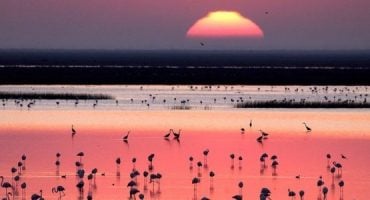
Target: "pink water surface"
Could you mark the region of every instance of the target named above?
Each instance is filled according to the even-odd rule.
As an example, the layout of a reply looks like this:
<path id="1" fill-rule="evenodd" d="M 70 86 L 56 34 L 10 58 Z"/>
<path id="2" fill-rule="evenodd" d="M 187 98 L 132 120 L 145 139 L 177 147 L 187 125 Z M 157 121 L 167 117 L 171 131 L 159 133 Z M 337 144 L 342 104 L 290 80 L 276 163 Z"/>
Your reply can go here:
<path id="1" fill-rule="evenodd" d="M 272 200 L 288 199 L 288 188 L 298 193 L 299 189 L 305 191 L 305 199 L 318 199 L 320 189 L 315 185 L 320 175 L 329 189 L 327 200 L 340 200 L 338 181 L 345 180 L 344 199 L 366 200 L 370 181 L 370 118 L 370 112 L 366 110 L 284 109 L 257 109 L 243 110 L 213 111 L 112 111 L 75 110 L 63 111 L 48 110 L 29 111 L 9 110 L 1 111 L 0 120 L 0 175 L 4 176 L 6 181 L 12 182 L 10 168 L 17 165 L 23 153 L 27 155 L 26 170 L 22 173 L 20 183 L 27 182 L 26 200 L 42 188 L 45 199 L 58 199 L 59 195 L 51 193 L 51 188 L 60 185 L 64 186 L 66 195 L 63 199 L 85 199 L 90 190 L 95 199 L 129 199 L 129 190 L 126 186 L 130 179 L 129 174 L 133 167 L 131 158 L 137 158 L 136 168 L 141 174 L 138 178 L 138 189 L 145 195 L 145 199 L 200 199 L 204 196 L 214 199 L 229 199 L 239 193 L 238 183 L 243 180 L 244 186 L 242 192 L 244 199 L 259 199 L 259 193 L 262 187 L 270 188 Z M 87 174 L 94 168 L 98 169 L 97 181 L 89 189 L 89 183 L 85 176 L 85 191 L 81 195 L 75 186 L 77 183 L 75 162 L 80 159 L 75 155 L 82 150 L 85 154 L 82 160 Z M 155 153 L 153 173 L 161 173 L 160 188 L 158 184 L 148 186 L 145 191 L 142 172 L 148 169 L 147 155 Z M 332 176 L 327 167 L 326 153 L 333 155 L 331 161 L 340 162 L 343 166 L 343 175 L 332 180 Z M 277 155 L 279 164 L 274 176 L 270 158 L 267 162 L 268 167 L 262 171 L 259 158 L 264 152 Z M 182 130 L 180 140 L 164 140 L 163 136 L 170 128 Z M 202 153 L 205 149 L 210 149 L 207 158 L 208 167 L 197 168 L 196 162 L 201 161 L 204 165 L 204 157 Z M 269 133 L 269 137 L 262 145 L 255 140 L 260 135 L 259 129 Z M 200 175 L 201 181 L 194 196 L 194 188 L 191 182 L 193 178 Z M 61 164 L 58 171 L 55 165 L 57 151 L 61 153 Z M 213 189 L 210 189 L 209 171 L 215 171 Z M 117 169 L 115 162 L 117 157 L 121 157 L 120 176 L 116 175 Z M 302 123 L 306 122 L 314 130 L 307 134 Z M 123 142 L 122 138 L 130 129 L 131 133 L 127 143 Z M 72 123 L 77 131 L 75 138 L 71 138 L 71 127 Z M 189 156 L 194 156 L 193 169 L 189 168 Z M 235 154 L 234 168 L 231 167 L 230 153 Z M 22 199 L 19 187 L 16 199 Z M 244 157 L 240 167 L 238 160 L 239 156 Z M 249 120 L 253 119 L 253 127 L 249 127 Z M 245 128 L 245 134 L 241 133 L 240 128 Z M 5 190 L 1 190 L 0 195 L 4 196 Z M 342 159 L 341 154 L 345 155 L 348 159 Z M 60 177 L 66 174 L 66 180 Z M 295 179 L 298 174 L 301 179 Z"/>

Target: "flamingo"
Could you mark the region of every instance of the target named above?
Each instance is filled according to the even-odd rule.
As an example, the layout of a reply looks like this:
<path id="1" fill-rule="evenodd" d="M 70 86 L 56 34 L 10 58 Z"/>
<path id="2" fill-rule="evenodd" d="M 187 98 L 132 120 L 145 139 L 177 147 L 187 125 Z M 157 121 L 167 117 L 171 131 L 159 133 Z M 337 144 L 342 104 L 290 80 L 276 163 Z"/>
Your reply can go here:
<path id="1" fill-rule="evenodd" d="M 322 191 L 324 198 L 323 200 L 326 200 L 326 198 L 328 191 L 328 189 L 325 185 L 322 190 Z"/>
<path id="2" fill-rule="evenodd" d="M 206 168 L 207 164 L 207 158 L 209 151 L 209 149 L 207 149 L 203 151 L 204 159 L 204 165 Z"/>
<path id="3" fill-rule="evenodd" d="M 271 165 L 274 171 L 273 173 L 275 176 L 276 172 L 276 169 L 279 164 L 276 160 L 273 160 L 272 164 Z"/>
<path id="4" fill-rule="evenodd" d="M 123 141 L 126 142 L 128 141 L 128 136 L 129 138 L 130 131 L 128 131 L 126 135 L 123 137 Z"/>
<path id="5" fill-rule="evenodd" d="M 178 133 L 173 132 L 174 138 L 175 140 L 179 140 L 181 131 L 181 129 L 179 129 Z"/>
<path id="6" fill-rule="evenodd" d="M 329 154 L 326 154 L 327 162 L 327 168 L 330 168 L 330 164 L 331 154 L 327 153 Z"/>
<path id="7" fill-rule="evenodd" d="M 296 193 L 293 191 L 289 189 L 288 190 L 288 196 L 291 197 L 292 200 L 295 199 Z"/>
<path id="8" fill-rule="evenodd" d="M 82 157 L 84 156 L 84 152 L 79 152 L 76 156 L 80 157 L 80 161 L 78 162 L 82 163 Z"/>
<path id="9" fill-rule="evenodd" d="M 251 118 L 249 125 L 250 129 L 252 126 L 252 120 Z"/>
<path id="10" fill-rule="evenodd" d="M 135 165 L 136 161 L 137 161 L 135 157 L 133 159 L 132 157 L 132 161 L 131 159 L 133 166 L 133 170 L 135 170 Z"/>
<path id="11" fill-rule="evenodd" d="M 343 192 L 344 182 L 342 179 L 341 182 L 340 180 L 338 184 L 340 187 L 340 199 L 343 199 Z"/>
<path id="12" fill-rule="evenodd" d="M 196 196 L 197 186 L 198 183 L 200 183 L 200 179 L 198 177 L 194 177 L 192 180 L 192 184 L 194 185 L 194 196 Z"/>
<path id="13" fill-rule="evenodd" d="M 78 182 L 76 186 L 81 194 L 83 191 L 84 185 L 84 181 L 82 180 Z"/>
<path id="14" fill-rule="evenodd" d="M 235 155 L 234 154 L 230 154 L 231 162 L 231 168 L 234 168 L 234 161 Z"/>
<path id="15" fill-rule="evenodd" d="M 22 170 L 26 170 L 26 161 L 27 157 L 24 153 L 21 157 L 21 159 L 23 163 Z"/>
<path id="16" fill-rule="evenodd" d="M 265 137 L 267 137 L 269 134 L 268 133 L 263 131 L 263 130 L 260 129 L 259 131 L 260 131 L 262 136 Z"/>
<path id="17" fill-rule="evenodd" d="M 152 163 L 155 156 L 156 155 L 152 153 L 152 154 L 149 155 L 148 158 L 147 158 L 150 163 L 148 167 L 149 171 L 153 170 L 153 163 Z"/>
<path id="18" fill-rule="evenodd" d="M 62 154 L 58 153 L 56 155 L 57 159 L 55 163 L 55 164 L 58 168 L 60 165 L 60 160 L 59 159 L 61 155 Z"/>
<path id="19" fill-rule="evenodd" d="M 149 174 L 147 171 L 145 171 L 143 172 L 144 180 L 144 191 L 147 186 L 147 178 Z"/>
<path id="20" fill-rule="evenodd" d="M 300 190 L 299 192 L 300 200 L 303 200 L 303 197 L 305 193 L 303 190 Z"/>
<path id="21" fill-rule="evenodd" d="M 243 168 L 242 167 L 242 163 L 243 157 L 241 156 L 238 157 L 239 163 L 239 169 Z"/>
<path id="22" fill-rule="evenodd" d="M 242 197 L 244 184 L 241 180 L 238 184 L 239 190 L 240 188 L 239 194 L 240 192 L 240 197 L 241 195 Z"/>
<path id="23" fill-rule="evenodd" d="M 170 129 L 168 133 L 164 135 L 164 138 L 168 140 L 169 138 L 169 137 L 173 131 L 173 129 Z"/>
<path id="24" fill-rule="evenodd" d="M 312 130 L 304 121 L 303 123 L 305 127 L 307 132 L 311 132 Z"/>
<path id="25" fill-rule="evenodd" d="M 12 180 L 14 177 L 14 175 L 17 171 L 18 170 L 14 167 L 12 167 L 11 170 L 12 176 Z"/>
<path id="26" fill-rule="evenodd" d="M 131 187 L 130 188 L 138 186 L 136 185 L 138 184 L 134 181 L 132 179 L 129 183 L 128 181 L 127 187 Z"/>
<path id="27" fill-rule="evenodd" d="M 192 169 L 193 167 L 193 162 L 194 158 L 191 156 L 190 155 L 189 160 L 190 164 L 189 162 L 189 168 Z"/>
<path id="28" fill-rule="evenodd" d="M 144 194 L 140 193 L 142 194 L 138 194 L 140 195 L 138 196 L 140 200 L 144 200 Z"/>
<path id="29" fill-rule="evenodd" d="M 22 170 L 23 162 L 20 161 L 17 163 L 19 174 L 23 173 L 22 172 Z"/>
<path id="30" fill-rule="evenodd" d="M 137 193 L 141 192 L 136 188 L 132 187 L 134 188 L 131 188 L 129 192 L 130 198 L 131 200 L 133 196 L 134 200 L 135 199 L 137 198 L 135 197 Z"/>
<path id="31" fill-rule="evenodd" d="M 271 195 L 271 191 L 267 188 L 262 188 L 260 194 L 260 200 L 266 200 L 268 198 L 270 200 L 271 200 L 269 196 Z"/>
<path id="32" fill-rule="evenodd" d="M 212 171 L 211 170 L 209 174 L 210 178 L 210 189 L 214 188 L 213 187 L 213 178 L 215 175 L 216 174 Z"/>
<path id="33" fill-rule="evenodd" d="M 64 187 L 59 185 L 60 186 L 54 187 L 52 189 L 52 193 L 59 193 L 59 199 L 61 199 L 63 195 L 64 196 L 65 196 L 65 192 L 64 194 L 65 188 Z"/>
<path id="34" fill-rule="evenodd" d="M 95 167 L 93 170 L 92 168 L 91 174 L 93 174 L 94 182 L 95 184 L 96 179 L 96 175 L 98 171 L 97 167 L 96 169 Z"/>
<path id="35" fill-rule="evenodd" d="M 333 164 L 338 170 L 338 176 L 341 176 L 342 174 L 342 165 L 341 164 L 334 161 Z"/>
<path id="36" fill-rule="evenodd" d="M 74 130 L 74 125 L 72 123 L 71 131 L 72 133 L 71 134 L 73 138 L 76 134 L 77 133 L 75 129 Z"/>
<path id="37" fill-rule="evenodd" d="M 116 162 L 117 170 L 116 171 L 116 175 L 119 176 L 120 176 L 120 167 L 121 161 L 120 157 L 118 157 L 115 162 Z"/>
<path id="38" fill-rule="evenodd" d="M 12 185 L 8 182 L 4 182 L 4 177 L 2 176 L 0 176 L 1 181 L 0 186 L 1 184 L 1 187 L 5 188 L 5 195 L 9 194 L 8 193 L 7 190 L 9 189 L 7 188 L 12 188 Z"/>
<path id="39" fill-rule="evenodd" d="M 263 153 L 260 157 L 260 160 L 262 164 L 262 168 L 266 168 L 266 158 L 268 158 L 268 154 L 267 153 Z"/>
<path id="40" fill-rule="evenodd" d="M 34 194 L 31 196 L 31 200 L 44 200 L 43 196 L 42 198 L 42 192 L 44 191 L 40 190 L 39 193 L 40 194 Z"/>
<path id="41" fill-rule="evenodd" d="M 332 174 L 332 183 L 334 183 L 334 176 L 336 169 L 335 167 L 332 167 L 331 166 L 330 171 Z"/>
<path id="42" fill-rule="evenodd" d="M 202 162 L 198 161 L 197 163 L 198 169 L 198 176 L 200 176 L 200 169 L 203 165 Z"/>
<path id="43" fill-rule="evenodd" d="M 24 181 L 21 185 L 22 193 L 22 197 L 27 196 L 25 195 L 26 193 L 26 189 L 27 185 Z"/>

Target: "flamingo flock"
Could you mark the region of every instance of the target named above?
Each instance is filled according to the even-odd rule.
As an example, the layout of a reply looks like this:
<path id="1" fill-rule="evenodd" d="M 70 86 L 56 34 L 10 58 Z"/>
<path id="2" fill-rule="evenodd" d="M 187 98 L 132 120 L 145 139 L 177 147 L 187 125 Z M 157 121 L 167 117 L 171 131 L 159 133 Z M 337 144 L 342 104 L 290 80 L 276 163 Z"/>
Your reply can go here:
<path id="1" fill-rule="evenodd" d="M 130 179 L 127 184 L 128 191 L 127 198 L 132 199 L 144 199 L 146 195 L 145 193 L 149 188 L 152 194 L 161 192 L 161 179 L 166 178 L 166 174 L 163 175 L 155 166 L 155 162 L 157 158 L 156 153 L 150 153 L 146 158 L 148 165 L 147 169 L 141 172 L 137 170 L 136 163 L 138 159 L 135 157 L 131 158 L 132 169 L 129 175 Z M 13 199 L 17 196 L 23 199 L 40 200 L 44 199 L 43 192 L 46 188 L 41 189 L 27 198 L 26 190 L 28 185 L 26 182 L 18 183 L 22 180 L 26 180 L 23 176 L 25 171 L 30 170 L 26 165 L 27 155 L 23 154 L 16 166 L 10 168 L 10 177 L 8 181 L 4 176 L 0 176 L 1 182 L 1 186 L 5 191 L 2 199 L 7 200 Z M 90 172 L 85 167 L 84 160 L 85 152 L 81 151 L 76 153 L 76 159 L 75 163 L 76 171 L 76 181 L 75 185 L 79 195 L 78 199 L 95 199 L 94 195 L 94 191 L 97 187 L 97 182 L 98 168 L 92 168 Z M 212 156 L 212 149 L 206 148 L 201 152 L 199 152 L 199 157 L 203 157 L 203 160 L 196 161 L 198 174 L 189 181 L 193 186 L 193 200 L 198 199 L 198 186 L 204 182 L 209 182 L 209 188 L 211 191 L 215 189 L 214 180 L 217 178 L 215 170 L 209 170 L 209 181 L 206 181 L 202 174 L 202 169 L 212 169 L 213 165 L 208 162 L 210 156 Z M 337 184 L 340 188 L 340 199 L 343 199 L 344 188 L 343 171 L 343 165 L 337 161 L 332 161 L 332 154 L 326 154 L 327 169 L 332 175 L 332 185 Z M 267 171 L 270 164 L 272 172 L 271 173 L 273 177 L 279 176 L 278 171 L 280 164 L 278 155 L 272 154 L 270 157 L 268 152 L 264 152 L 259 157 L 261 175 Z M 318 195 L 318 199 L 327 200 L 327 195 L 331 187 L 328 187 L 322 176 L 318 177 L 317 186 L 319 190 Z M 58 185 L 51 188 L 52 193 L 60 200 L 64 198 L 70 199 L 67 189 L 62 185 Z M 239 191 L 235 194 L 230 194 L 230 198 L 238 200 L 245 198 L 246 193 L 242 190 L 246 185 L 244 181 L 239 181 L 235 186 Z M 171 140 L 180 141 L 181 129 L 174 133 L 172 128 L 162 136 L 167 141 Z M 238 159 L 239 170 L 242 170 L 242 166 L 243 156 L 232 153 L 228 155 L 231 161 L 231 165 L 230 169 L 233 170 L 235 164 L 233 160 Z M 289 199 L 295 199 L 297 195 L 302 200 L 307 193 L 303 189 L 296 193 L 292 188 L 287 188 Z M 261 200 L 271 200 L 273 195 L 269 188 L 263 187 L 259 196 Z M 114 163 L 116 166 L 116 171 L 115 176 L 120 177 L 121 175 L 120 169 L 122 162 L 121 157 L 117 157 Z M 57 151 L 55 165 L 59 171 L 62 154 Z M 122 138 L 123 142 L 128 143 L 132 138 L 128 136 L 136 137 L 128 132 Z M 259 129 L 261 140 L 266 140 L 270 134 Z M 189 156 L 189 170 L 193 171 L 194 156 Z M 72 125 L 71 131 L 72 138 L 77 137 L 77 129 Z M 138 177 L 144 176 L 144 187 L 140 189 L 140 182 Z M 341 154 L 340 158 L 345 161 L 348 156 Z M 22 191 L 20 195 L 17 193 L 19 186 Z M 66 179 L 68 175 L 60 175 L 61 178 Z M 201 199 L 211 199 L 204 195 Z M 308 125 L 304 123 L 305 127 L 308 131 Z M 99 175 L 105 176 L 104 171 Z M 300 180 L 301 175 L 295 177 Z M 87 195 L 84 194 L 87 189 Z"/>

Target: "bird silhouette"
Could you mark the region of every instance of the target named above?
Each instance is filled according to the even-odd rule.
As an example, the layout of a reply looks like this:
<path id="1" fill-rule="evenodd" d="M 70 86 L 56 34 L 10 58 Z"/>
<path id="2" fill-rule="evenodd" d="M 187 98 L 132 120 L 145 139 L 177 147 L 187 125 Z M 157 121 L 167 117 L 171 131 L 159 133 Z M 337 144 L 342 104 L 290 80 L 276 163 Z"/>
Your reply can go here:
<path id="1" fill-rule="evenodd" d="M 181 129 L 179 129 L 178 133 L 173 132 L 174 138 L 174 139 L 179 140 L 180 137 Z"/>
<path id="2" fill-rule="evenodd" d="M 123 137 L 123 141 L 127 142 L 128 140 L 128 136 L 129 138 L 130 131 L 128 131 L 126 135 Z"/>
<path id="3" fill-rule="evenodd" d="M 149 155 L 147 159 L 148 159 L 149 163 L 150 162 L 148 167 L 149 171 L 153 170 L 153 161 L 155 154 L 154 155 L 153 153 Z"/>
<path id="4" fill-rule="evenodd" d="M 328 199 L 325 197 L 327 197 L 328 189 L 325 185 L 322 190 L 322 191 L 324 198 L 323 200 L 324 200 Z"/>
<path id="5" fill-rule="evenodd" d="M 7 188 L 12 188 L 12 185 L 8 182 L 4 182 L 4 177 L 2 176 L 0 176 L 1 182 L 0 184 L 3 189 L 4 187 L 6 191 L 5 194 L 8 194 L 7 190 L 9 189 Z"/>
<path id="6" fill-rule="evenodd" d="M 338 176 L 341 176 L 342 174 L 342 165 L 339 163 L 334 161 L 333 164 L 337 169 L 338 173 Z"/>
<path id="7" fill-rule="evenodd" d="M 165 140 L 166 139 L 169 139 L 169 137 L 173 131 L 173 129 L 170 129 L 168 133 L 164 135 Z"/>
<path id="8" fill-rule="evenodd" d="M 302 190 L 299 191 L 300 200 L 304 200 L 303 199 L 305 192 Z"/>
<path id="9" fill-rule="evenodd" d="M 304 121 L 303 123 L 305 127 L 307 132 L 313 131 L 312 130 Z"/>
<path id="10" fill-rule="evenodd" d="M 269 134 L 266 132 L 262 130 L 259 130 L 261 134 L 263 137 L 267 137 Z"/>
<path id="11" fill-rule="evenodd" d="M 42 198 L 42 192 L 44 191 L 40 190 L 39 193 L 40 194 L 34 194 L 31 196 L 31 200 L 44 200 L 43 196 Z"/>
<path id="12" fill-rule="evenodd" d="M 340 188 L 340 200 L 343 199 L 343 193 L 344 181 L 342 180 L 338 182 L 338 184 Z"/>
<path id="13" fill-rule="evenodd" d="M 80 161 L 79 161 L 81 165 L 82 163 L 82 157 L 84 156 L 84 152 L 79 152 L 76 156 L 80 157 Z"/>
<path id="14" fill-rule="evenodd" d="M 241 181 L 238 183 L 238 186 L 240 191 L 239 192 L 240 196 L 242 196 L 243 192 L 244 183 Z"/>
<path id="15" fill-rule="evenodd" d="M 84 186 L 84 181 L 82 180 L 78 182 L 76 186 L 78 189 L 80 193 L 82 193 L 84 189 L 83 190 Z"/>
<path id="16" fill-rule="evenodd" d="M 74 125 L 72 125 L 71 130 L 71 134 L 73 138 L 76 134 L 77 133 L 75 129 L 74 130 Z"/>
<path id="17" fill-rule="evenodd" d="M 135 198 L 136 194 L 140 192 L 137 188 L 133 187 L 132 187 L 129 192 L 130 198 L 131 200 L 132 198 L 137 199 Z"/>
<path id="18" fill-rule="evenodd" d="M 64 196 L 65 196 L 65 192 L 64 194 L 65 188 L 63 186 L 59 185 L 60 186 L 54 187 L 52 189 L 52 193 L 59 193 L 59 199 L 61 199 L 63 195 Z"/>
<path id="19" fill-rule="evenodd" d="M 212 171 L 211 170 L 209 174 L 210 178 L 210 189 L 213 189 L 213 179 L 215 175 L 216 174 Z"/>
<path id="20" fill-rule="evenodd" d="M 295 199 L 296 193 L 293 191 L 289 189 L 288 190 L 288 196 L 292 198 L 290 199 Z"/>
<path id="21" fill-rule="evenodd" d="M 267 188 L 262 188 L 260 194 L 260 200 L 266 200 L 268 197 L 270 199 L 269 195 L 270 196 L 271 195 L 271 191 Z"/>

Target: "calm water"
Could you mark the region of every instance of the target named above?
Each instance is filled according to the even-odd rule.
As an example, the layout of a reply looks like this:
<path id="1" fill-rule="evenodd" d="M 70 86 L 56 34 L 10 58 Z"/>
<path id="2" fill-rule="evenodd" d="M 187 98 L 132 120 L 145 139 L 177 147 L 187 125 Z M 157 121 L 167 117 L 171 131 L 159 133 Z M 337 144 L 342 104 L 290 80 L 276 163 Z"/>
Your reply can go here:
<path id="1" fill-rule="evenodd" d="M 287 94 L 295 98 L 321 98 L 332 95 L 333 97 L 345 92 L 333 91 L 335 87 L 329 87 L 328 92 L 312 94 L 312 87 L 290 86 L 290 91 L 299 88 L 298 92 L 287 91 L 284 86 L 233 86 L 220 86 L 191 88 L 186 86 L 140 86 L 2 86 L 0 91 L 19 91 L 86 92 L 111 94 L 119 101 L 118 106 L 114 101 L 101 101 L 94 109 L 90 101 L 80 101 L 76 107 L 74 101 L 62 101 L 58 107 L 56 101 L 38 100 L 30 110 L 15 104 L 13 100 L 8 100 L 0 112 L 0 143 L 1 147 L 0 166 L 0 175 L 4 176 L 6 181 L 16 184 L 12 179 L 11 167 L 15 167 L 23 154 L 27 154 L 26 169 L 22 174 L 19 183 L 27 182 L 26 199 L 42 188 L 45 199 L 58 199 L 58 195 L 51 192 L 51 188 L 60 185 L 64 186 L 66 195 L 63 199 L 85 199 L 89 192 L 96 199 L 129 199 L 129 190 L 126 186 L 130 179 L 129 174 L 133 168 L 132 157 L 138 159 L 134 167 L 142 174 L 137 178 L 139 190 L 145 195 L 145 199 L 200 199 L 204 196 L 214 199 L 229 199 L 240 192 L 238 186 L 239 181 L 245 182 L 242 192 L 245 199 L 259 199 L 259 193 L 262 187 L 267 187 L 272 191 L 271 199 L 288 199 L 288 187 L 294 191 L 305 190 L 305 199 L 318 199 L 320 189 L 315 185 L 321 175 L 329 190 L 327 199 L 340 200 L 338 181 L 345 180 L 344 199 L 366 200 L 370 181 L 370 172 L 368 168 L 370 161 L 370 109 L 236 109 L 231 107 L 241 95 L 244 100 L 249 94 L 254 98 L 284 98 Z M 84 193 L 80 193 L 76 187 L 77 182 L 75 162 L 80 159 L 75 155 L 81 151 L 85 153 L 82 162 L 87 175 L 94 168 L 98 169 L 96 182 L 90 186 L 85 175 Z M 143 171 L 148 169 L 148 156 L 151 152 L 155 154 L 152 173 L 162 173 L 161 183 L 149 184 L 145 187 Z M 333 178 L 327 167 L 326 153 L 331 153 L 332 157 L 331 162 L 336 161 L 343 165 L 343 176 Z M 266 169 L 261 168 L 260 157 L 262 153 L 278 156 L 279 164 L 274 174 L 269 158 Z M 173 110 L 169 104 L 175 104 L 173 97 L 178 101 L 189 99 L 190 110 Z M 366 87 L 343 87 L 349 90 L 353 98 L 361 93 L 364 98 L 367 91 Z M 165 141 L 163 137 L 171 127 L 177 132 L 181 129 L 180 141 L 171 138 Z M 204 164 L 204 157 L 202 151 L 209 149 L 207 159 L 208 167 L 197 168 L 196 164 L 199 160 Z M 269 137 L 261 144 L 255 140 L 260 136 L 259 129 L 269 133 Z M 201 181 L 198 185 L 196 195 L 191 181 L 195 177 L 200 177 Z M 209 171 L 215 171 L 213 189 L 210 189 Z M 15 199 L 22 199 L 20 186 L 14 192 Z M 127 144 L 121 140 L 127 131 L 131 131 Z M 61 153 L 59 169 L 55 165 L 57 152 Z M 75 137 L 71 138 L 71 127 L 72 123 L 77 131 Z M 302 122 L 306 122 L 313 129 L 307 133 Z M 115 161 L 118 156 L 122 159 L 121 166 L 117 168 Z M 194 157 L 193 168 L 189 167 L 189 155 Z M 230 157 L 232 153 L 236 156 L 233 168 Z M 239 155 L 244 158 L 239 166 Z M 340 158 L 343 153 L 348 159 Z M 244 135 L 240 129 L 245 128 Z M 248 126 L 252 119 L 252 127 Z M 4 196 L 4 188 L 0 194 Z M 209 109 L 203 109 L 207 104 Z"/>

